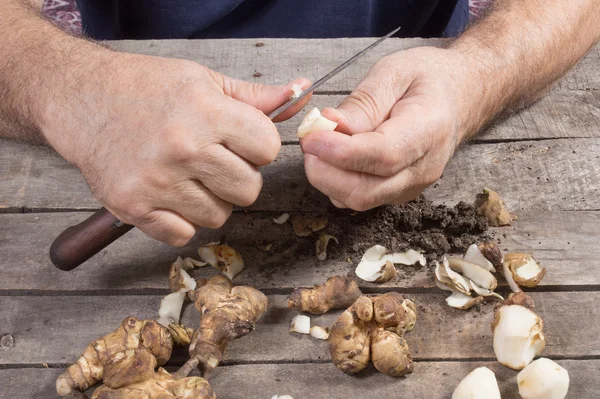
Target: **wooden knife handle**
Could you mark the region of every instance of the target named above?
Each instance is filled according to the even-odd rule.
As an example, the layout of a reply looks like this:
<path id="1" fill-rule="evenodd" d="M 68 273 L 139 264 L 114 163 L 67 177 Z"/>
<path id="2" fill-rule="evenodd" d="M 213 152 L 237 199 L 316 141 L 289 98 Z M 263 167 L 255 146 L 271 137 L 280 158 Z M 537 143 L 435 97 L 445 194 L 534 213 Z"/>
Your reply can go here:
<path id="1" fill-rule="evenodd" d="M 58 269 L 66 271 L 72 270 L 83 263 L 133 228 L 134 226 L 122 223 L 105 208 L 101 208 L 91 216 L 79 224 L 69 227 L 56 238 L 52 244 L 50 250 L 50 257 L 52 262 Z"/>

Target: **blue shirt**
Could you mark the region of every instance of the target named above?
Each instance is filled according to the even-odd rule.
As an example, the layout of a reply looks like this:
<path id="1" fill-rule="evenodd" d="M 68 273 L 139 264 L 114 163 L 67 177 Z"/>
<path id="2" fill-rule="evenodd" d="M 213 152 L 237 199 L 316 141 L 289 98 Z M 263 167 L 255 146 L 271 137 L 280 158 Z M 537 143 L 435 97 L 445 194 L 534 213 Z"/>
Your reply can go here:
<path id="1" fill-rule="evenodd" d="M 466 27 L 469 18 L 468 0 L 77 0 L 81 12 L 84 34 L 99 40 L 133 39 L 202 38 L 325 38 L 348 37 L 375 37 L 382 36 L 399 26 L 403 26 L 397 37 L 444 37 L 456 36 Z"/>

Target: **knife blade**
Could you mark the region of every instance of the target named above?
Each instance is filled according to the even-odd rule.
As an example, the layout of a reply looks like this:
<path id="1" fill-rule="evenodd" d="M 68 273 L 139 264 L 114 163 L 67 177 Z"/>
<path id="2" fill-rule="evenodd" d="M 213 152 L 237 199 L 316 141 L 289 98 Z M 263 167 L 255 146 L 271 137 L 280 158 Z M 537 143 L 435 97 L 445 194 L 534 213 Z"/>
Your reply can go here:
<path id="1" fill-rule="evenodd" d="M 315 90 L 363 56 L 368 52 L 399 31 L 402 27 L 398 27 L 373 43 L 361 51 L 350 58 L 327 74 L 319 79 L 297 97 L 291 99 L 269 114 L 268 117 L 272 120 L 298 102 L 307 95 Z"/>

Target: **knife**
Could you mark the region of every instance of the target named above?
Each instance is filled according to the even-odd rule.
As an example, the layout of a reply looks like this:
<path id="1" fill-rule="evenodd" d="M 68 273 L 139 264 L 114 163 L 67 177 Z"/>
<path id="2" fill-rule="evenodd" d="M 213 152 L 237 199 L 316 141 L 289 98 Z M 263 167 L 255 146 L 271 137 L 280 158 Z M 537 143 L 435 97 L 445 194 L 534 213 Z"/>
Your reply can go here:
<path id="1" fill-rule="evenodd" d="M 109 212 L 106 208 L 103 207 L 81 223 L 69 227 L 54 240 L 50 248 L 50 258 L 53 264 L 60 270 L 69 271 L 74 269 L 83 263 L 126 233 L 131 230 L 134 226 L 124 223 Z M 369 51 L 399 31 L 400 26 L 373 43 L 318 80 L 305 90 L 297 97 L 291 99 L 267 116 L 272 120 L 300 101 L 304 97 L 318 88 L 333 77 L 363 56 Z"/>

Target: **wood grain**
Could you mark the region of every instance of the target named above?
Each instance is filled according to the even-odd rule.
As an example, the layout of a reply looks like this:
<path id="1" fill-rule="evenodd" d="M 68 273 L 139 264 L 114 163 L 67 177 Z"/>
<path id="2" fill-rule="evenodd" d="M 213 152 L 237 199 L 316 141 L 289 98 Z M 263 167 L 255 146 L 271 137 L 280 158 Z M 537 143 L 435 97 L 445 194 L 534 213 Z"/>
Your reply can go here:
<path id="1" fill-rule="evenodd" d="M 335 243 L 330 246 L 328 260 L 321 262 L 315 258 L 312 239 L 295 237 L 290 224 L 276 225 L 272 221 L 273 214 L 235 214 L 223 228 L 217 231 L 203 230 L 186 248 L 174 248 L 150 239 L 137 230 L 130 232 L 74 271 L 64 272 L 57 269 L 49 262 L 48 249 L 54 237 L 70 224 L 74 224 L 86 217 L 88 213 L 50 213 L 46 214 L 12 214 L 0 215 L 0 252 L 2 256 L 2 272 L 0 280 L 0 291 L 26 290 L 30 291 L 126 293 L 131 290 L 138 292 L 166 292 L 167 269 L 178 255 L 197 257 L 196 250 L 201 244 L 222 239 L 239 250 L 245 260 L 246 270 L 236 278 L 236 284 L 249 284 L 261 289 L 289 290 L 297 286 L 310 286 L 323 281 L 331 275 L 353 275 L 360 253 L 353 259 L 351 264 L 336 250 Z M 559 287 L 600 285 L 600 274 L 595 272 L 600 266 L 596 246 L 600 239 L 600 212 L 519 212 L 520 220 L 511 227 L 494 229 L 503 250 L 531 252 L 549 270 L 541 286 Z M 399 267 L 400 276 L 385 285 L 404 289 L 430 287 L 433 283 L 431 268 Z M 275 243 L 274 247 L 268 254 L 256 248 L 255 239 Z M 212 267 L 196 270 L 197 276 L 208 276 L 216 272 Z M 374 284 L 360 283 L 367 288 Z"/>
<path id="2" fill-rule="evenodd" d="M 53 297 L 3 297 L 0 312 L 0 320 L 3 320 L 2 331 L 13 335 L 16 346 L 1 353 L 0 365 L 37 364 L 45 363 L 60 364 L 73 362 L 90 342 L 117 328 L 125 317 L 132 315 L 141 318 L 156 318 L 162 296 L 57 296 Z M 491 301 L 476 309 L 462 311 L 448 307 L 445 302 L 446 293 L 405 295 L 416 303 L 418 315 L 416 329 L 405 335 L 412 354 L 418 360 L 494 359 L 491 326 L 496 301 Z M 286 308 L 286 295 L 271 295 L 269 309 L 252 334 L 230 343 L 226 353 L 226 364 L 250 363 L 322 362 L 329 361 L 327 342 L 307 336 L 288 332 L 291 320 L 297 313 Z M 593 331 L 600 316 L 600 308 L 589 305 L 600 300 L 600 292 L 546 292 L 532 294 L 538 314 L 544 321 L 544 331 L 547 341 L 544 356 L 567 358 L 600 356 L 600 341 L 581 336 L 584 330 Z M 342 311 L 333 311 L 321 316 L 311 316 L 312 325 L 330 326 Z M 185 310 L 182 320 L 186 325 L 197 327 L 199 316 L 191 304 Z M 189 357 L 182 351 L 172 358 L 170 365 L 181 365 Z"/>
<path id="3" fill-rule="evenodd" d="M 111 47 L 120 51 L 186 59 L 199 62 L 217 71 L 235 78 L 273 84 L 284 84 L 302 75 L 315 81 L 376 40 L 372 38 L 346 38 L 342 41 L 335 39 L 236 39 L 210 40 L 160 40 L 107 42 Z M 401 39 L 393 38 L 385 41 L 361 59 L 321 87 L 320 91 L 350 91 L 359 83 L 372 64 L 384 56 L 394 52 L 420 46 L 441 46 L 445 41 L 438 39 Z M 600 90 L 600 71 L 597 66 L 600 55 L 600 47 L 596 46 L 557 86 L 555 90 Z M 258 78 L 253 77 L 255 72 L 259 72 L 263 75 Z M 263 42 L 262 48 L 254 45 L 258 42 Z"/>
<path id="4" fill-rule="evenodd" d="M 520 399 L 516 379 L 516 373 L 494 362 L 417 362 L 413 373 L 405 378 L 394 379 L 377 372 L 370 368 L 358 376 L 353 377 L 342 374 L 331 364 L 240 365 L 216 368 L 210 382 L 219 399 L 271 398 L 275 394 L 288 394 L 297 399 L 316 397 L 323 398 L 362 398 L 371 397 L 375 393 L 377 398 L 395 398 L 402 399 L 413 398 L 444 399 L 449 398 L 460 381 L 475 368 L 484 366 L 490 368 L 496 375 L 503 399 Z M 59 398 L 54 392 L 55 379 L 63 369 L 32 369 L 0 370 L 0 399 L 40 399 Z M 600 371 L 600 360 L 559 360 L 558 363 L 569 371 L 570 383 L 568 398 L 588 399 L 595 398 L 600 387 L 596 377 Z"/>
<path id="5" fill-rule="evenodd" d="M 449 163 L 441 180 L 424 192 L 430 200 L 452 203 L 460 200 L 471 201 L 481 188 L 489 187 L 501 193 L 507 204 L 515 210 L 600 210 L 600 181 L 596 178 L 600 173 L 600 141 L 596 139 L 579 139 L 575 140 L 554 140 L 468 145 L 462 146 Z M 0 145 L 0 208 L 13 212 L 23 208 L 39 211 L 57 209 L 95 209 L 100 206 L 93 197 L 80 173 L 50 150 L 40 147 L 28 147 L 23 144 L 4 141 Z M 309 184 L 304 170 L 302 153 L 298 145 L 283 146 L 276 162 L 262 169 L 264 180 L 263 189 L 257 201 L 248 209 L 255 211 L 288 211 L 292 210 L 325 211 L 328 205 L 328 199 Z"/>
<path id="6" fill-rule="evenodd" d="M 345 375 L 330 364 L 241 365 L 216 368 L 210 382 L 219 399 L 271 398 L 275 394 L 288 394 L 297 399 L 316 397 L 323 398 L 363 398 L 370 397 L 375 393 L 377 398 L 427 398 L 434 399 L 449 398 L 460 381 L 475 368 L 484 366 L 490 368 L 496 375 L 503 399 L 519 399 L 516 377 L 516 372 L 503 367 L 496 362 L 424 362 L 416 363 L 414 373 L 405 378 L 395 379 L 376 372 L 370 368 L 358 376 L 354 377 Z M 55 379 L 63 369 L 34 369 L 0 370 L 0 399 L 40 399 L 59 398 L 54 392 Z M 568 398 L 588 399 L 595 398 L 600 387 L 596 377 L 600 371 L 600 360 L 559 360 L 558 363 L 569 371 L 570 385 Z"/>

